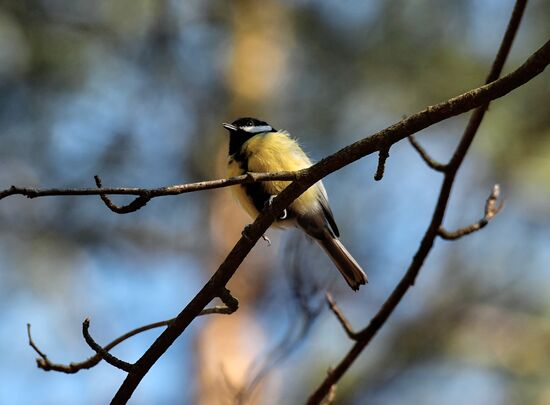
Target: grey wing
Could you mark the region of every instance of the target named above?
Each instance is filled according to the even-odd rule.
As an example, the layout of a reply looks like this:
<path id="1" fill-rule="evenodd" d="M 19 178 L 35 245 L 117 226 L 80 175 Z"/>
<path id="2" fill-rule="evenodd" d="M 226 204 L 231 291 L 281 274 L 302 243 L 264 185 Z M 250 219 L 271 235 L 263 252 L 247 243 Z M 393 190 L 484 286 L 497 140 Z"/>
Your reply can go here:
<path id="1" fill-rule="evenodd" d="M 339 237 L 339 231 L 334 218 L 333 214 L 329 205 L 328 198 L 326 191 L 322 182 L 320 182 L 317 184 L 321 192 L 318 195 L 318 200 L 322 208 L 325 218 L 329 224 L 332 231 L 336 237 Z"/>

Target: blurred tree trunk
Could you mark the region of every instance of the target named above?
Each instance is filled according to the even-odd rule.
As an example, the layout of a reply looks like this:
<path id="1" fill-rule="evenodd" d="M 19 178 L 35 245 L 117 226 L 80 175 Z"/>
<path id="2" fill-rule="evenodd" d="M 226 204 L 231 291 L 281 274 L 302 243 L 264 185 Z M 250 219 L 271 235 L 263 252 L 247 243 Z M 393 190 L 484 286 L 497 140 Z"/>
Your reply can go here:
<path id="1" fill-rule="evenodd" d="M 261 240 L 256 249 L 261 249 L 261 254 L 250 256 L 241 267 L 238 276 L 231 280 L 229 287 L 240 302 L 240 310 L 230 317 L 214 316 L 208 319 L 197 339 L 197 375 L 198 381 L 197 404 L 225 404 L 236 402 L 235 396 L 241 388 L 245 386 L 250 377 L 247 372 L 250 366 L 265 347 L 265 336 L 252 311 L 258 298 L 263 294 L 276 251 L 275 247 L 268 248 Z M 230 121 L 240 116 L 262 116 L 262 112 L 269 109 L 264 100 L 272 99 L 286 67 L 286 55 L 290 30 L 284 8 L 272 1 L 257 2 L 250 0 L 241 0 L 233 3 L 232 14 L 229 21 L 233 37 L 233 53 L 226 77 L 227 89 L 230 96 L 226 117 Z M 212 245 L 210 260 L 205 267 L 209 272 L 216 268 L 239 238 L 244 225 L 251 222 L 235 200 L 228 188 L 213 193 L 210 216 Z M 216 177 L 226 177 L 227 142 L 223 142 L 219 147 L 216 157 L 217 165 Z M 246 399 L 246 403 L 264 404 L 273 402 L 274 395 L 267 395 L 265 384 L 257 389 L 253 398 Z M 224 131 L 220 126 L 218 131 Z"/>

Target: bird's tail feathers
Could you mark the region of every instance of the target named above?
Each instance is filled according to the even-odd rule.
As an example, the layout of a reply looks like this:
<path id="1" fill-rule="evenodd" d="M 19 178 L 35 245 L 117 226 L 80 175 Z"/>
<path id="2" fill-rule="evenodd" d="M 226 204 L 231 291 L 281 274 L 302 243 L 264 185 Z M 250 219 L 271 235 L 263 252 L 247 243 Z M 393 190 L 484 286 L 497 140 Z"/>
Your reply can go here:
<path id="1" fill-rule="evenodd" d="M 357 291 L 361 285 L 366 284 L 368 281 L 367 277 L 365 273 L 357 262 L 337 238 L 328 235 L 321 239 L 317 239 L 317 241 L 320 245 L 327 253 L 342 275 L 348 284 L 353 290 Z"/>

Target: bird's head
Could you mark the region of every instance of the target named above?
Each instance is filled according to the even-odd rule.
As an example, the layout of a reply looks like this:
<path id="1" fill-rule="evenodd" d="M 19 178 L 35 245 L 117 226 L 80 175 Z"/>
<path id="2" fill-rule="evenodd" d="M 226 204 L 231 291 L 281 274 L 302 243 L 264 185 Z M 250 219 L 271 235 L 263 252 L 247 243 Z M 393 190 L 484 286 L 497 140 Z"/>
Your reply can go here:
<path id="1" fill-rule="evenodd" d="M 278 131 L 266 122 L 255 118 L 247 117 L 243 118 L 240 118 L 232 122 L 231 124 L 227 123 L 222 124 L 229 132 L 230 137 L 229 142 L 229 156 L 239 152 L 243 144 L 249 139 L 258 134 L 266 133 Z"/>

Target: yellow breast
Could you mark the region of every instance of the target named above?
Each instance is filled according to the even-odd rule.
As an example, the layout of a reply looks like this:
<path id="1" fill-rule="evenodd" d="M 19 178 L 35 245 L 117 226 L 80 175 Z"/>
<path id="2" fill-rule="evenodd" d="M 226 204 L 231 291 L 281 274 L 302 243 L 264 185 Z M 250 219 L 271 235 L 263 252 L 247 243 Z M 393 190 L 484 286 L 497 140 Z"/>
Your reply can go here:
<path id="1" fill-rule="evenodd" d="M 253 137 L 244 143 L 241 150 L 243 155 L 248 156 L 248 172 L 265 172 L 294 171 L 310 167 L 312 163 L 296 141 L 289 137 L 287 133 L 277 132 L 272 132 L 267 134 L 260 134 Z M 317 197 L 320 190 L 316 183 L 291 204 L 291 208 L 298 214 L 311 210 L 321 210 Z M 240 203 L 250 216 L 254 218 L 259 214 L 241 186 L 237 186 L 233 189 Z M 290 182 L 286 181 L 272 181 L 263 183 L 266 190 L 269 194 L 276 195 L 286 188 Z M 229 176 L 244 174 L 238 163 L 230 158 L 228 169 Z"/>

